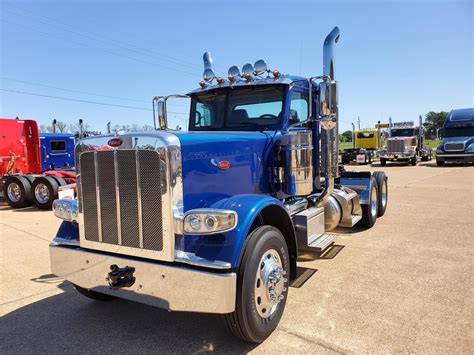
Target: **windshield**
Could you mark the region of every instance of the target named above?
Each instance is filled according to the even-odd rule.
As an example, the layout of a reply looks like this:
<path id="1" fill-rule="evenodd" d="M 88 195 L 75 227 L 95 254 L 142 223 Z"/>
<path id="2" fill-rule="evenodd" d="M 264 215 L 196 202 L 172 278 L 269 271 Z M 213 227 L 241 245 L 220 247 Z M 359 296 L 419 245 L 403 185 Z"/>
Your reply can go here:
<path id="1" fill-rule="evenodd" d="M 257 129 L 261 130 L 268 129 L 276 129 L 281 124 L 282 118 L 284 91 L 285 87 L 282 85 L 271 85 L 271 86 L 227 88 L 194 94 L 192 98 L 191 118 L 189 126 L 189 131 L 204 130 L 240 130 Z"/>
<path id="2" fill-rule="evenodd" d="M 374 137 L 374 133 L 366 132 L 358 132 L 357 134 L 357 138 L 360 139 L 368 138 L 372 138 Z"/>
<path id="3" fill-rule="evenodd" d="M 474 127 L 454 127 L 452 128 L 446 128 L 445 127 L 443 136 L 446 137 L 457 137 L 474 136 Z"/>
<path id="4" fill-rule="evenodd" d="M 409 128 L 405 129 L 392 129 L 391 132 L 391 137 L 410 137 L 415 136 L 415 130 L 412 128 Z"/>

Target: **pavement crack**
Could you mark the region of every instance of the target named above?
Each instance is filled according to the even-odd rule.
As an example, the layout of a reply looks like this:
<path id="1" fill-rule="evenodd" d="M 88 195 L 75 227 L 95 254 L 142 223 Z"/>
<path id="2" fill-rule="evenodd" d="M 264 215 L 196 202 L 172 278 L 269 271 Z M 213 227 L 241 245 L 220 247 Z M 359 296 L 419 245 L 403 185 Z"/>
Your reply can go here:
<path id="1" fill-rule="evenodd" d="M 319 338 L 309 337 L 297 332 L 294 332 L 286 328 L 280 326 L 276 329 L 285 333 L 296 337 L 307 342 L 320 346 L 325 349 L 339 354 L 345 354 L 349 352 L 349 351 L 341 348 L 333 344 L 327 342 Z"/>

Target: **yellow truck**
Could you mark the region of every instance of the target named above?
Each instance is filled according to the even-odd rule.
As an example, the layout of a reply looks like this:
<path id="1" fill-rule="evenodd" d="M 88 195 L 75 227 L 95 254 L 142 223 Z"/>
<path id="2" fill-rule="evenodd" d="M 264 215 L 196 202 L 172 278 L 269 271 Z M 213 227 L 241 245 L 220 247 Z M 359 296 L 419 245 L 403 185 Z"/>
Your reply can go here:
<path id="1" fill-rule="evenodd" d="M 353 130 L 352 138 L 353 146 L 352 148 L 344 149 L 340 155 L 341 164 L 348 164 L 355 161 L 358 164 L 369 164 L 373 162 L 374 158 L 378 153 L 378 151 L 383 144 L 383 135 L 381 129 L 388 128 L 388 124 L 377 123 L 375 128 L 370 128 L 359 130 Z"/>

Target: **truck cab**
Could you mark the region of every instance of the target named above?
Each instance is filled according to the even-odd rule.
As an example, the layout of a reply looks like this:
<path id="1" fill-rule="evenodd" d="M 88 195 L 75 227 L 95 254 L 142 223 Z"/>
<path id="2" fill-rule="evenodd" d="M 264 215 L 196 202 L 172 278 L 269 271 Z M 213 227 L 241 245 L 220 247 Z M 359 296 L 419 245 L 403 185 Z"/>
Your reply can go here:
<path id="1" fill-rule="evenodd" d="M 40 133 L 40 143 L 42 167 L 42 171 L 72 168 L 74 167 L 74 153 L 75 138 L 73 134 L 63 133 Z"/>
<path id="2" fill-rule="evenodd" d="M 430 161 L 432 158 L 432 149 L 424 145 L 424 133 L 421 116 L 420 117 L 420 121 L 418 126 L 415 126 L 413 121 L 390 123 L 389 132 L 389 136 L 386 141 L 386 146 L 381 150 L 380 159 L 381 166 L 385 166 L 387 161 L 403 161 L 416 166 L 419 158 L 423 161 Z"/>
<path id="3" fill-rule="evenodd" d="M 157 96 L 153 100 L 156 131 L 127 133 L 85 138 L 76 145 L 77 199 L 68 198 L 56 200 L 53 206 L 55 215 L 64 220 L 50 247 L 52 273 L 71 281 L 82 295 L 95 299 L 124 298 L 171 310 L 222 314 L 229 331 L 239 338 L 256 343 L 264 341 L 276 328 L 285 308 L 290 281 L 296 279 L 298 255 L 305 251 L 320 255 L 330 249 L 336 238 L 334 231 L 361 225 L 369 229 L 386 211 L 388 199 L 388 180 L 383 172 L 340 173 L 338 165 L 338 117 L 337 86 L 334 70 L 334 47 L 339 39 L 339 30 L 336 26 L 326 38 L 323 53 L 323 76 L 311 78 L 283 75 L 277 70 L 269 70 L 263 60 L 239 68 L 232 65 L 225 79 L 214 74 L 212 56 L 205 52 L 203 80 L 198 88 L 185 95 Z M 191 99 L 188 132 L 168 129 L 166 104 L 170 97 Z"/>
<path id="4" fill-rule="evenodd" d="M 437 165 L 442 166 L 447 162 L 470 163 L 474 163 L 474 108 L 452 110 L 448 115 L 443 126 L 443 139 L 441 143 L 437 148 L 436 153 L 436 161 Z"/>

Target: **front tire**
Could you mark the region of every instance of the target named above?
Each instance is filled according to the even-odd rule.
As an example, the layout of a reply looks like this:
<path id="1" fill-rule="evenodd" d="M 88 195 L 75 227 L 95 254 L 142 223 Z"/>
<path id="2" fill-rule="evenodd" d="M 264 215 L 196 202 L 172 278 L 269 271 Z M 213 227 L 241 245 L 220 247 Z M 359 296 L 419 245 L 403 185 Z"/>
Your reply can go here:
<path id="1" fill-rule="evenodd" d="M 417 159 L 416 155 L 409 160 L 411 161 L 409 161 L 412 166 L 416 166 L 417 164 Z"/>
<path id="2" fill-rule="evenodd" d="M 387 161 L 388 160 L 384 158 L 380 158 L 380 162 L 381 166 L 386 166 Z"/>
<path id="3" fill-rule="evenodd" d="M 238 273 L 236 304 L 235 311 L 224 316 L 226 326 L 233 335 L 248 342 L 261 343 L 275 330 L 282 316 L 286 303 L 288 291 L 288 279 L 284 276 L 289 275 L 289 256 L 286 242 L 280 231 L 274 227 L 266 225 L 255 229 L 248 237 Z"/>
<path id="4" fill-rule="evenodd" d="M 436 164 L 439 166 L 443 166 L 445 165 L 445 161 L 440 159 L 436 159 Z"/>

